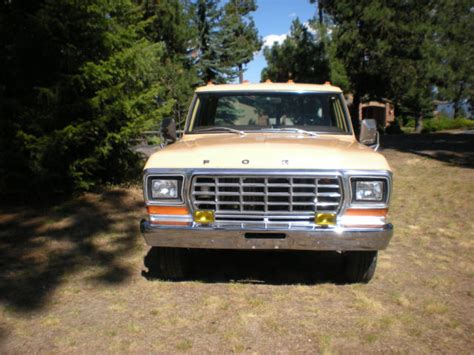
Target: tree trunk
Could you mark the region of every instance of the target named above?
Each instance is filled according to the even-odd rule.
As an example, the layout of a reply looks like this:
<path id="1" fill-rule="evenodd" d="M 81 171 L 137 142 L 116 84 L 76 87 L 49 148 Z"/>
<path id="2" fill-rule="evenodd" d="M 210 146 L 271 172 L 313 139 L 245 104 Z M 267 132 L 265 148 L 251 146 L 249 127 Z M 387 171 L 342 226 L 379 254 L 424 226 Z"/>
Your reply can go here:
<path id="1" fill-rule="evenodd" d="M 422 112 L 417 115 L 415 125 L 415 133 L 421 133 L 423 129 L 423 124 L 424 112 L 423 114 Z"/>
<path id="2" fill-rule="evenodd" d="M 457 118 L 458 117 L 461 110 L 461 100 L 459 99 L 455 99 L 453 107 L 454 111 L 453 116 L 453 118 Z"/>
<path id="3" fill-rule="evenodd" d="M 453 118 L 457 118 L 461 110 L 463 93 L 464 93 L 464 87 L 463 83 L 461 83 L 454 98 L 454 114 Z"/>
<path id="4" fill-rule="evenodd" d="M 239 77 L 239 83 L 243 83 L 244 78 L 243 75 L 243 66 L 240 62 L 238 65 Z"/>

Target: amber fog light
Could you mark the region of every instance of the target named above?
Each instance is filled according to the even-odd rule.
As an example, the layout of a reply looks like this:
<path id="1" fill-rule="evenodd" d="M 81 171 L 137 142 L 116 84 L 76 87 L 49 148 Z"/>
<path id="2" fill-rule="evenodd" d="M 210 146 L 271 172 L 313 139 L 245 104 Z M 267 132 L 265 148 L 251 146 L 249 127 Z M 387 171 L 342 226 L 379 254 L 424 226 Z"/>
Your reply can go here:
<path id="1" fill-rule="evenodd" d="M 317 225 L 324 226 L 332 226 L 336 225 L 337 217 L 335 213 L 317 213 L 315 216 L 315 222 Z"/>
<path id="2" fill-rule="evenodd" d="M 214 211 L 212 210 L 195 210 L 194 213 L 193 219 L 195 223 L 204 224 L 209 224 L 214 222 L 215 220 Z"/>

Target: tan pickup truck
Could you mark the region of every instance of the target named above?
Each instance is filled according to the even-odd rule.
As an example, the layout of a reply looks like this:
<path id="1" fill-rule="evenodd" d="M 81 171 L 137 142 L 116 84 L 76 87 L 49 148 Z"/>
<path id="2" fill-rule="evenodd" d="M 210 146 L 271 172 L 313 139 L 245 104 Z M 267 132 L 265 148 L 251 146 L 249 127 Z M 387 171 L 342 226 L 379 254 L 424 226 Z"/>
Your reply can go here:
<path id="1" fill-rule="evenodd" d="M 209 85 L 197 89 L 190 108 L 182 137 L 177 141 L 175 122 L 170 119 L 163 120 L 162 133 L 168 144 L 149 158 L 144 170 L 144 195 L 149 219 L 141 221 L 141 230 L 148 245 L 152 246 L 162 275 L 168 278 L 184 277 L 189 263 L 186 255 L 189 248 L 261 250 L 301 250 L 338 251 L 343 254 L 344 266 L 343 279 L 347 282 L 368 282 L 374 274 L 378 250 L 386 248 L 393 234 L 393 227 L 387 220 L 392 181 L 392 172 L 385 158 L 377 152 L 379 138 L 374 120 L 362 120 L 359 141 L 355 136 L 342 91 L 337 87 L 330 85 L 297 84 L 290 82 L 285 84 L 277 83 Z"/>

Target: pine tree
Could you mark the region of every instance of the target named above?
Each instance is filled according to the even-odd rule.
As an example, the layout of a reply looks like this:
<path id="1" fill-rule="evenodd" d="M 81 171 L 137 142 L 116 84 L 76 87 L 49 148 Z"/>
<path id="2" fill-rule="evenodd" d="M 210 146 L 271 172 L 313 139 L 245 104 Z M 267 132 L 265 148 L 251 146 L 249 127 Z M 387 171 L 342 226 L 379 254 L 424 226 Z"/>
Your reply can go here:
<path id="1" fill-rule="evenodd" d="M 158 80 L 163 76 L 161 65 L 165 47 L 159 43 L 151 43 L 145 36 L 146 23 L 140 20 L 143 16 L 141 9 L 129 0 L 114 2 L 103 0 L 46 0 L 35 2 L 13 2 L 3 3 L 1 19 L 2 47 L 7 50 L 1 53 L 0 111 L 2 132 L 9 132 L 0 137 L 1 156 L 0 177 L 2 190 L 8 187 L 49 190 L 69 188 L 88 189 L 98 183 L 117 182 L 138 172 L 139 158 L 130 149 L 131 142 L 143 130 L 170 112 L 172 102 L 165 102 L 158 108 L 155 97 L 164 96 L 165 90 Z"/>
<path id="2" fill-rule="evenodd" d="M 191 49 L 197 34 L 191 24 L 191 13 L 188 5 L 180 0 L 157 1 L 155 0 L 145 0 L 142 4 L 144 11 L 144 18 L 149 21 L 146 29 L 147 37 L 153 42 L 159 42 L 165 45 L 165 55 L 162 56 L 161 64 L 162 68 L 162 75 L 159 79 L 166 91 L 164 97 L 159 97 L 158 102 L 173 100 L 173 116 L 177 123 L 178 127 L 183 128 L 186 114 L 193 92 L 194 87 L 197 86 L 200 81 L 194 68 L 191 58 Z M 157 127 L 160 122 L 156 122 Z"/>
<path id="3" fill-rule="evenodd" d="M 193 25 L 197 33 L 197 37 L 195 45 L 195 49 L 193 55 L 198 74 L 202 81 L 206 83 L 211 81 L 216 82 L 224 82 L 227 76 L 231 74 L 230 68 L 223 65 L 221 61 L 221 54 L 219 42 L 219 37 L 218 33 L 220 30 L 219 24 L 222 16 L 222 10 L 219 6 L 218 0 L 197 0 L 193 8 L 194 12 L 193 21 Z"/>
<path id="4" fill-rule="evenodd" d="M 301 23 L 299 19 L 295 19 L 292 24 L 289 36 L 285 39 L 281 45 L 276 43 L 271 47 L 264 48 L 264 55 L 267 61 L 267 66 L 262 72 L 262 80 L 270 79 L 271 81 L 283 82 L 291 79 L 297 82 L 310 83 L 322 83 L 330 79 L 330 71 L 328 57 L 325 48 L 325 44 L 321 39 L 320 32 L 312 31 L 306 26 Z"/>
<path id="5" fill-rule="evenodd" d="M 222 53 L 221 57 L 224 62 L 231 66 L 236 66 L 239 78 L 239 82 L 243 83 L 243 65 L 252 60 L 254 53 L 260 50 L 262 43 L 252 17 L 251 18 L 250 13 L 256 11 L 257 8 L 255 0 L 231 0 L 224 5 L 224 13 L 221 22 L 220 42 L 221 42 Z"/>
<path id="6" fill-rule="evenodd" d="M 474 107 L 474 71 L 472 68 L 474 61 L 474 14 L 472 1 L 466 0 L 443 0 L 438 2 L 434 18 L 435 32 L 433 39 L 434 44 L 433 53 L 437 60 L 436 73 L 436 82 L 439 93 L 439 98 L 450 101 L 454 103 L 454 117 L 460 116 L 461 108 L 464 103 L 471 103 Z"/>
<path id="7" fill-rule="evenodd" d="M 373 99 L 389 98 L 394 100 L 396 104 L 417 117 L 419 122 L 430 111 L 431 89 L 430 55 L 428 36 L 432 19 L 432 2 L 428 0 L 386 3 L 372 0 L 365 0 L 355 3 L 349 0 L 331 1 L 318 1 L 318 6 L 329 16 L 335 25 L 333 37 L 336 47 L 336 55 L 342 62 L 347 72 L 354 97 L 352 115 L 355 124 L 358 124 L 358 106 L 362 98 Z"/>
<path id="8" fill-rule="evenodd" d="M 221 8 L 219 0 L 197 0 L 193 5 L 193 26 L 197 34 L 193 53 L 194 61 L 199 76 L 203 82 L 211 82 L 224 83 L 230 81 L 243 72 L 243 65 L 251 60 L 255 51 L 259 50 L 261 43 L 254 23 L 249 14 L 257 8 L 254 0 L 230 0 Z"/>

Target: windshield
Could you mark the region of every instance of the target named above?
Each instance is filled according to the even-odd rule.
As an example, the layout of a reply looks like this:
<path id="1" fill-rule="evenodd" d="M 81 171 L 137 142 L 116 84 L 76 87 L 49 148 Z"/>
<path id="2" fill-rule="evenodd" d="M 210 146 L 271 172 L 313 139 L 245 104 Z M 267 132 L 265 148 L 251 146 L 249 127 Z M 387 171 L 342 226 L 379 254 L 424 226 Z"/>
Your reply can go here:
<path id="1" fill-rule="evenodd" d="M 321 133 L 344 134 L 351 133 L 343 104 L 341 94 L 319 93 L 207 93 L 198 95 L 194 109 L 193 117 L 186 133 L 217 133 L 230 132 L 226 128 L 241 131 L 269 131 L 274 132 L 283 131 L 302 130 Z"/>

